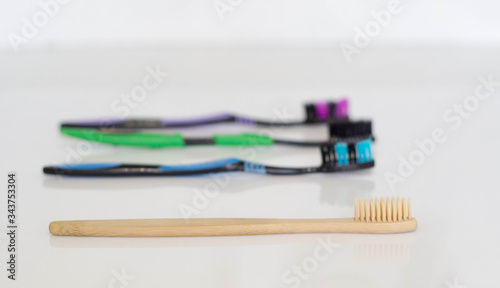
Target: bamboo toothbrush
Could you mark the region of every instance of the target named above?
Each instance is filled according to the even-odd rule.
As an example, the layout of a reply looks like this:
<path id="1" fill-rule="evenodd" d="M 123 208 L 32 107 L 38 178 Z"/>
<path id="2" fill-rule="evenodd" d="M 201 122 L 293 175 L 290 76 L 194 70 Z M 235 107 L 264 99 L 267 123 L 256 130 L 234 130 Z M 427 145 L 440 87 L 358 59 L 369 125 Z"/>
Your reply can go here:
<path id="1" fill-rule="evenodd" d="M 405 198 L 383 198 L 359 199 L 355 201 L 354 218 L 324 219 L 289 219 L 235 218 L 179 219 L 149 219 L 127 220 L 96 220 L 58 221 L 50 223 L 49 230 L 53 235 L 68 236 L 140 237 L 177 237 L 200 236 L 225 236 L 248 235 L 301 233 L 402 233 L 416 230 L 417 222 L 411 215 L 411 202 Z"/>

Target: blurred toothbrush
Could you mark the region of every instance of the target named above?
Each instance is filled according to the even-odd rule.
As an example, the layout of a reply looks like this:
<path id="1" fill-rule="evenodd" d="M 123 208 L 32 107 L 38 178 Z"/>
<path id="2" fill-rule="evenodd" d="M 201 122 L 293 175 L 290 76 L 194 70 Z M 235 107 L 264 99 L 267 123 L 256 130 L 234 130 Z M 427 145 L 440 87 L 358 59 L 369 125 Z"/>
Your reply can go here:
<path id="1" fill-rule="evenodd" d="M 278 124 L 276 121 L 261 120 L 230 114 L 219 114 L 206 117 L 186 119 L 113 119 L 86 121 L 64 122 L 61 125 L 62 128 L 89 128 L 105 130 L 108 129 L 114 130 L 127 129 L 158 129 L 181 128 L 223 123 L 238 123 L 246 125 L 259 126 L 274 126 Z M 288 122 L 278 123 L 281 125 L 287 126 L 304 125 L 324 123 L 334 119 L 344 119 L 348 118 L 348 99 L 343 99 L 337 102 L 322 102 L 310 103 L 305 105 L 306 115 L 306 119 L 301 121 Z"/>
<path id="2" fill-rule="evenodd" d="M 99 176 L 103 177 L 116 176 L 171 176 L 194 175 L 223 172 L 242 172 L 259 174 L 264 175 L 292 175 L 314 173 L 330 173 L 365 169 L 374 167 L 375 163 L 372 157 L 371 147 L 372 139 L 366 139 L 353 143 L 340 142 L 320 146 L 322 157 L 322 161 L 321 166 L 292 168 L 286 167 L 270 166 L 251 162 L 236 158 L 231 158 L 202 163 L 183 165 L 153 165 L 141 164 L 107 163 L 67 164 L 43 167 L 44 174 L 72 176 Z"/>

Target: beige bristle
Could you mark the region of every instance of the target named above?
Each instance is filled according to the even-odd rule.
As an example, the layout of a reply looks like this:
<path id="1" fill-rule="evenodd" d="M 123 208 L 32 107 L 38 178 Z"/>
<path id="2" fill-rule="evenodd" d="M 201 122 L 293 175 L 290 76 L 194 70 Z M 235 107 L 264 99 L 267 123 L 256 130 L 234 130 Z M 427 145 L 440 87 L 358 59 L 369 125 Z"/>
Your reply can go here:
<path id="1" fill-rule="evenodd" d="M 370 222 L 370 207 L 369 198 L 368 198 L 366 199 L 365 200 L 365 219 L 366 217 L 365 221 L 367 222 Z"/>
<path id="2" fill-rule="evenodd" d="M 411 199 L 408 198 L 408 219 L 411 219 Z"/>
<path id="3" fill-rule="evenodd" d="M 398 206 L 398 221 L 402 221 L 403 220 L 403 216 L 402 201 L 400 197 L 397 198 L 398 204 L 397 202 Z"/>
<path id="4" fill-rule="evenodd" d="M 407 213 L 407 202 L 406 198 L 403 198 L 402 201 L 402 216 L 403 220 L 408 220 Z"/>
<path id="5" fill-rule="evenodd" d="M 365 216 L 364 201 L 363 199 L 359 199 L 360 207 L 360 221 L 365 222 Z"/>
<path id="6" fill-rule="evenodd" d="M 394 222 L 398 221 L 397 214 L 397 199 L 395 197 L 391 197 L 392 205 L 392 218 Z"/>
<path id="7" fill-rule="evenodd" d="M 370 210 L 371 222 L 375 222 L 376 220 L 376 219 L 375 202 L 373 198 L 370 198 Z"/>
<path id="8" fill-rule="evenodd" d="M 410 199 L 398 197 L 387 197 L 385 198 L 377 198 L 355 199 L 354 218 L 355 221 L 368 222 L 376 223 L 377 222 L 398 222 L 411 220 L 411 203 Z"/>
<path id="9" fill-rule="evenodd" d="M 389 197 L 386 198 L 387 204 L 386 202 L 387 206 L 387 218 L 388 222 L 392 222 L 393 221 L 392 218 L 392 205 L 391 198 Z"/>
<path id="10" fill-rule="evenodd" d="M 355 211 L 355 215 L 354 217 L 355 221 L 359 221 L 360 220 L 359 217 L 360 217 L 359 214 L 359 200 L 357 199 L 355 199 L 355 205 L 354 203 Z"/>
<path id="11" fill-rule="evenodd" d="M 375 199 L 376 213 L 376 221 L 378 222 L 382 222 L 381 217 L 381 206 L 380 199 L 378 198 Z"/>
<path id="12" fill-rule="evenodd" d="M 382 222 L 387 222 L 387 213 L 386 208 L 387 208 L 386 204 L 386 200 L 385 198 L 381 198 L 381 208 L 382 218 Z"/>

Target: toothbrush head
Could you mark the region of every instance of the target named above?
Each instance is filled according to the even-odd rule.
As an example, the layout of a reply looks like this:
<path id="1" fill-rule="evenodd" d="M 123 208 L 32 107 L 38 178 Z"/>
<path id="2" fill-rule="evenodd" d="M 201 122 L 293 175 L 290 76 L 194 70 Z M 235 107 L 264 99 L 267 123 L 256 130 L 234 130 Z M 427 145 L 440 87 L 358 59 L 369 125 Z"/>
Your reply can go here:
<path id="1" fill-rule="evenodd" d="M 345 119 L 346 120 L 334 120 L 330 121 L 329 126 L 330 137 L 332 140 L 339 139 L 361 139 L 372 138 L 372 124 L 370 120 L 353 121 Z"/>
<path id="2" fill-rule="evenodd" d="M 409 199 L 399 197 L 395 198 L 385 197 L 387 198 L 379 198 L 359 199 L 355 200 L 354 211 L 354 218 L 350 218 L 356 230 L 362 233 L 373 233 L 377 234 L 392 233 L 402 233 L 415 231 L 417 227 L 417 220 L 411 216 L 411 203 Z"/>
<path id="3" fill-rule="evenodd" d="M 365 199 L 355 199 L 354 220 L 357 222 L 361 222 L 384 223 L 409 221 L 413 219 L 411 215 L 411 200 L 408 198 L 393 197 L 379 198 L 372 198 Z"/>
<path id="4" fill-rule="evenodd" d="M 308 103 L 305 105 L 306 113 L 306 123 L 320 123 L 335 119 L 348 119 L 348 99 L 343 99 L 334 103 L 333 101 L 323 102 Z"/>
<path id="5" fill-rule="evenodd" d="M 322 159 L 321 172 L 331 172 L 355 170 L 361 169 L 372 168 L 375 164 L 372 155 L 371 147 L 372 139 L 365 139 L 360 141 L 342 142 L 337 142 L 333 144 L 325 144 L 321 146 Z"/>

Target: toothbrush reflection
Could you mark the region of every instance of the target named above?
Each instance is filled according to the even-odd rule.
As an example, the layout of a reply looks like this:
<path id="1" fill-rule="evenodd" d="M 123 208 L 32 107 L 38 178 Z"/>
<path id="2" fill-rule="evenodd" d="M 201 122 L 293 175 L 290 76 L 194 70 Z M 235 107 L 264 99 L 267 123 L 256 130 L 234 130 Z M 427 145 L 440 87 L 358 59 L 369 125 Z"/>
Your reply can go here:
<path id="1" fill-rule="evenodd" d="M 370 192 L 374 190 L 375 185 L 373 181 L 358 178 L 353 175 L 349 177 L 341 176 L 336 177 L 329 175 L 314 175 L 294 177 L 292 181 L 279 177 L 273 177 L 261 178 L 257 182 L 253 176 L 239 175 L 230 176 L 235 181 L 231 181 L 219 192 L 224 193 L 240 193 L 266 187 L 273 187 L 293 184 L 294 185 L 310 184 L 319 187 L 320 194 L 319 199 L 320 203 L 324 203 L 331 206 L 337 205 L 346 206 L 353 206 L 355 198 L 368 197 Z M 110 178 L 106 179 L 90 178 L 74 178 L 68 179 L 46 178 L 43 187 L 67 190 L 71 193 L 71 191 L 86 190 L 123 190 L 121 191 L 152 189 L 169 186 L 169 189 L 189 189 L 195 187 L 203 187 L 210 178 L 208 177 L 189 177 L 189 182 L 184 178 L 171 178 L 167 179 L 161 178 Z M 362 171 L 353 174 L 364 175 Z"/>
<path id="2" fill-rule="evenodd" d="M 344 253 L 352 254 L 357 262 L 363 263 L 370 262 L 406 262 L 410 261 L 412 246 L 416 238 L 416 233 L 409 233 L 385 235 L 373 234 L 333 234 L 304 234 L 240 236 L 222 237 L 146 237 L 142 238 L 110 237 L 92 237 L 50 236 L 49 241 L 52 248 L 115 248 L 119 249 L 166 248 L 195 248 L 234 247 L 283 246 L 302 246 L 317 245 L 319 239 L 327 239 L 329 243 L 334 243 Z"/>

